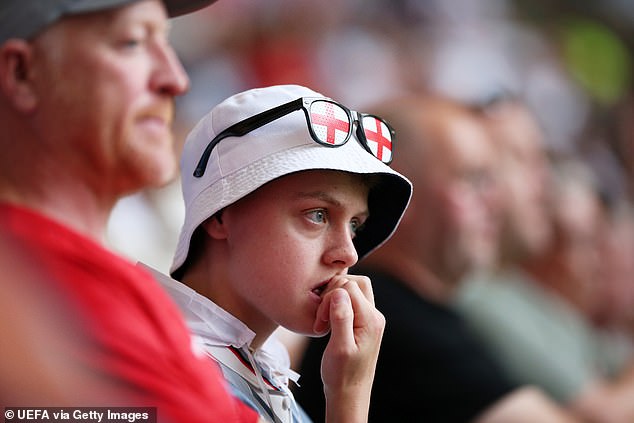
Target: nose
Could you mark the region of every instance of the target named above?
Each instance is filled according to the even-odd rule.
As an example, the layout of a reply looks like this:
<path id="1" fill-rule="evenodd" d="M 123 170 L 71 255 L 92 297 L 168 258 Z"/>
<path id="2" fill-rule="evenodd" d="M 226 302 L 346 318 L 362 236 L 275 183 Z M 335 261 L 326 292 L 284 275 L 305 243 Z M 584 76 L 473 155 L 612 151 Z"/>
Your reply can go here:
<path id="1" fill-rule="evenodd" d="M 344 268 L 349 268 L 358 262 L 358 256 L 349 227 L 338 231 L 330 236 L 328 241 L 328 245 L 323 256 L 324 261 L 326 265 Z"/>
<path id="2" fill-rule="evenodd" d="M 155 54 L 155 66 L 151 83 L 153 91 L 173 97 L 184 94 L 189 88 L 189 79 L 184 69 L 173 48 L 166 40 L 156 45 Z"/>

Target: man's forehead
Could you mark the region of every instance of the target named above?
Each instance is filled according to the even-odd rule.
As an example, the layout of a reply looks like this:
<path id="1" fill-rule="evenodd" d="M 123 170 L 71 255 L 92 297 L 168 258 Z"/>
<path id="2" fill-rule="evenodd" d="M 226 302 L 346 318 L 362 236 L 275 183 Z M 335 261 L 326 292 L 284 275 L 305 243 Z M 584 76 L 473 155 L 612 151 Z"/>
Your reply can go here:
<path id="1" fill-rule="evenodd" d="M 100 44 L 123 41 L 123 37 L 140 37 L 149 34 L 159 34 L 163 37 L 168 37 L 169 23 L 168 19 L 160 4 L 146 3 L 143 8 L 135 5 L 105 12 L 66 16 L 53 24 L 36 37 L 32 42 L 42 46 L 50 51 L 57 52 L 67 51 L 71 56 L 80 57 L 87 49 L 93 50 Z"/>

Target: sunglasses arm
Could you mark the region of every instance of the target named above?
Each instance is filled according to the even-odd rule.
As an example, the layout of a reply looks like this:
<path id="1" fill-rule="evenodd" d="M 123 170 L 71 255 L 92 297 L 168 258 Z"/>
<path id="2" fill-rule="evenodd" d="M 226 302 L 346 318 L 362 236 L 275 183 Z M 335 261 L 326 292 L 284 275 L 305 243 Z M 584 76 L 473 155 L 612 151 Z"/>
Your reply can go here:
<path id="1" fill-rule="evenodd" d="M 229 137 L 240 137 L 252 131 L 301 108 L 304 100 L 300 98 L 270 109 L 243 120 L 229 127 L 222 131 L 212 139 L 205 149 L 201 157 L 193 174 L 196 177 L 201 177 L 204 173 L 211 153 L 214 147 L 223 139 Z"/>

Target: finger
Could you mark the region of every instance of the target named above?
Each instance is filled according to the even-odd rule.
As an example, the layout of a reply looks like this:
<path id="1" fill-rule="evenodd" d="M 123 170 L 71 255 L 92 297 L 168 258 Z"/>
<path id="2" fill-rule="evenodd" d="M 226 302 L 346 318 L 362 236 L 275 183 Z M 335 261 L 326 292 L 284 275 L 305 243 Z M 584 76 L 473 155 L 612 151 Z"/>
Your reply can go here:
<path id="1" fill-rule="evenodd" d="M 381 338 L 385 327 L 385 319 L 381 312 L 376 309 L 374 305 L 370 303 L 362 292 L 360 286 L 355 283 L 348 283 L 342 287 L 348 294 L 350 299 L 353 312 L 353 322 L 352 327 L 355 344 L 359 346 L 363 344 L 372 343 Z"/>
<path id="2" fill-rule="evenodd" d="M 349 275 L 343 274 L 339 274 L 341 275 L 336 275 L 331 278 L 326 287 L 326 288 L 323 293 L 324 295 L 338 288 L 340 288 L 351 281 L 352 279 L 347 276 Z"/>
<path id="3" fill-rule="evenodd" d="M 374 304 L 370 302 L 361 288 L 357 283 L 348 283 L 339 288 L 346 291 L 350 299 L 354 319 L 353 323 L 353 327 L 361 327 L 367 325 L 370 318 L 371 314 L 375 309 Z"/>
<path id="4" fill-rule="evenodd" d="M 323 295 L 322 300 L 317 310 L 316 315 L 315 322 L 313 328 L 313 333 L 320 336 L 325 335 L 330 329 L 330 295 Z"/>
<path id="5" fill-rule="evenodd" d="M 372 314 L 375 310 L 374 304 L 369 301 L 359 285 L 354 280 L 346 278 L 341 278 L 329 284 L 332 286 L 338 285 L 338 288 L 331 289 L 329 285 L 329 290 L 323 294 L 322 301 L 316 313 L 316 320 L 313 329 L 316 334 L 326 334 L 331 324 L 332 315 L 330 315 L 332 308 L 331 302 L 333 297 L 333 293 L 342 290 L 347 291 L 353 314 L 353 328 L 366 327 L 372 320 Z"/>
<path id="6" fill-rule="evenodd" d="M 354 315 L 354 327 L 358 327 L 366 325 L 369 318 L 368 316 L 374 308 L 374 297 L 370 279 L 365 276 L 355 275 L 338 275 L 332 279 L 327 288 L 322 295 L 322 301 L 317 311 L 315 323 L 313 327 L 313 332 L 317 335 L 322 335 L 327 333 L 330 328 L 330 302 L 333 292 L 338 289 L 345 289 L 349 293 L 352 304 Z"/>
<path id="7" fill-rule="evenodd" d="M 330 303 L 333 291 L 346 285 L 350 280 L 344 275 L 338 275 L 340 276 L 333 277 L 326 289 L 322 294 L 322 300 L 316 313 L 316 319 L 313 328 L 313 332 L 318 335 L 322 335 L 327 333 L 330 327 Z"/>
<path id="8" fill-rule="evenodd" d="M 343 289 L 337 289 L 330 294 L 330 321 L 331 333 L 330 344 L 336 345 L 338 349 L 346 350 L 350 348 L 356 348 L 356 344 L 354 336 L 354 330 L 353 326 L 354 314 L 351 300 L 347 291 Z"/>
<path id="9" fill-rule="evenodd" d="M 325 292 L 336 289 L 336 288 L 343 287 L 348 283 L 353 283 L 358 285 L 366 299 L 374 306 L 374 297 L 371 282 L 369 278 L 365 276 L 359 275 L 352 275 L 346 274 L 344 275 L 340 275 L 333 277 L 327 288 Z"/>
<path id="10" fill-rule="evenodd" d="M 372 286 L 371 281 L 368 277 L 360 275 L 347 275 L 347 278 L 353 281 L 358 285 L 366 299 L 374 306 L 374 298 Z"/>

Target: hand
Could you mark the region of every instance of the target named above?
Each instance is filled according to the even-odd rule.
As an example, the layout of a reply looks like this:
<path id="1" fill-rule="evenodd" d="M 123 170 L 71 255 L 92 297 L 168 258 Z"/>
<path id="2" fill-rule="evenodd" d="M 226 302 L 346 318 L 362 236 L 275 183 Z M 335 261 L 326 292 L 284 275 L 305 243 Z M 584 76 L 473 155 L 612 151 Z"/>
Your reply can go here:
<path id="1" fill-rule="evenodd" d="M 330 324 L 331 336 L 323 355 L 321 370 L 326 399 L 326 422 L 367 422 L 371 390 L 381 341 L 385 325 L 385 317 L 375 308 L 371 282 L 367 277 L 352 275 L 338 275 L 330 282 L 316 315 L 315 331 L 319 333 L 326 331 Z"/>

